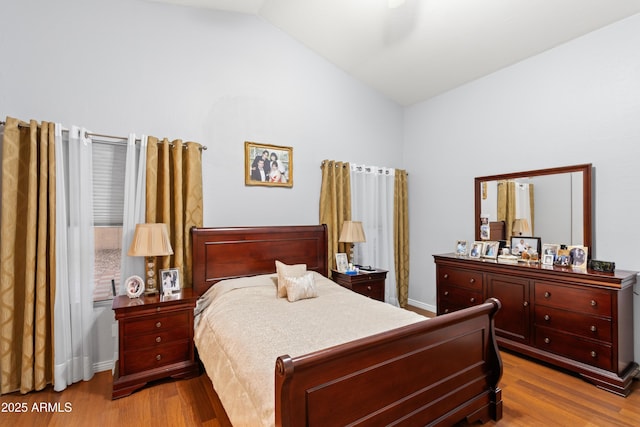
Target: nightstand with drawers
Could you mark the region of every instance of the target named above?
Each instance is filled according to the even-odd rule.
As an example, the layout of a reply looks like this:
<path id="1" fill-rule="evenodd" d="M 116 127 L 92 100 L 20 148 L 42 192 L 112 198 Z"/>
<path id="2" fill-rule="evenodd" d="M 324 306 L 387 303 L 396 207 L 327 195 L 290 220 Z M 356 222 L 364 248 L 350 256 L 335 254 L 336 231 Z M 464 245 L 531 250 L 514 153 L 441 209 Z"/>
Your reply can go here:
<path id="1" fill-rule="evenodd" d="M 178 378 L 187 378 L 199 375 L 199 368 L 196 360 L 193 340 L 194 318 L 193 312 L 196 304 L 197 296 L 189 289 L 183 289 L 180 294 L 166 299 L 158 294 L 131 299 L 127 296 L 116 296 L 112 307 L 119 325 L 119 358 L 114 375 L 112 397 L 114 399 L 126 396 L 145 385 L 150 381 L 167 377 Z"/>
<path id="2" fill-rule="evenodd" d="M 385 290 L 385 283 L 387 272 L 386 270 L 376 270 L 369 272 L 358 272 L 358 274 L 352 275 L 332 270 L 332 280 L 344 287 L 370 298 L 384 302 Z"/>

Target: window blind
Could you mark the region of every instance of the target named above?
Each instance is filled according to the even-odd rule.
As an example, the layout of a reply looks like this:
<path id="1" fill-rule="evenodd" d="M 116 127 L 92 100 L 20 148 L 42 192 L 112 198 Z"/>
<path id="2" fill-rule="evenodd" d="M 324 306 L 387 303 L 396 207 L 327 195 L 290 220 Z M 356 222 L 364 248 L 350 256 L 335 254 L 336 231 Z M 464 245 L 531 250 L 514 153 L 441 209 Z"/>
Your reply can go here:
<path id="1" fill-rule="evenodd" d="M 123 144 L 94 143 L 92 148 L 93 152 L 93 184 L 94 226 L 114 226 L 123 224 L 124 196 L 125 163 L 127 146 Z"/>

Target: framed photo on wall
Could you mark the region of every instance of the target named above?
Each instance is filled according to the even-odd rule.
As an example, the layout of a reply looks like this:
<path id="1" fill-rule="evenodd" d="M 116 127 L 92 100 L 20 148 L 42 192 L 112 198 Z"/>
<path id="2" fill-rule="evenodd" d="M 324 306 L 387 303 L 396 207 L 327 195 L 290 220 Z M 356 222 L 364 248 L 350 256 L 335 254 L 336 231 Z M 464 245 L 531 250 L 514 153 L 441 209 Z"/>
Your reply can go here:
<path id="1" fill-rule="evenodd" d="M 256 143 L 245 141 L 245 185 L 284 187 L 293 187 L 293 151 L 292 147 L 288 147 Z"/>

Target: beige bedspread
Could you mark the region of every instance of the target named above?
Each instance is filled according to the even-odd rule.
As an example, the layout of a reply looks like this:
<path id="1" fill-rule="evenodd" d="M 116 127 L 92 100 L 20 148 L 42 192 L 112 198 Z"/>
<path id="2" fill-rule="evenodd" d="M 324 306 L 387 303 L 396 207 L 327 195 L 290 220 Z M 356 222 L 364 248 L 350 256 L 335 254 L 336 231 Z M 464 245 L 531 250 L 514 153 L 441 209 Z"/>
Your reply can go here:
<path id="1" fill-rule="evenodd" d="M 320 297 L 292 302 L 276 296 L 275 274 L 222 281 L 213 286 L 200 300 L 196 312 L 195 342 L 201 359 L 234 427 L 251 426 L 273 426 L 275 421 L 274 408 L 275 385 L 274 375 L 276 357 L 287 354 L 294 357 L 426 319 L 417 314 L 366 298 L 342 287 L 319 274 L 313 273 Z"/>

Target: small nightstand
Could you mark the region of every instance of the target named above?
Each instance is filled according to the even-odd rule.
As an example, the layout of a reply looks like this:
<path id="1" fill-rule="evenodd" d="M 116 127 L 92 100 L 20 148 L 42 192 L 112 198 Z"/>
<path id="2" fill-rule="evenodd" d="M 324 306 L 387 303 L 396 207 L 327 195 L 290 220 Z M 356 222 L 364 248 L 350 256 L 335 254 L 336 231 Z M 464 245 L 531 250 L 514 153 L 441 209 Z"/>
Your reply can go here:
<path id="1" fill-rule="evenodd" d="M 385 283 L 387 271 L 383 270 L 377 270 L 370 272 L 360 272 L 355 275 L 348 275 L 332 269 L 332 279 L 340 285 L 353 291 L 368 297 L 384 302 L 385 288 Z"/>
<path id="2" fill-rule="evenodd" d="M 114 298 L 112 307 L 115 312 L 115 317 L 119 324 L 119 359 L 113 381 L 112 399 L 123 397 L 144 386 L 147 382 L 167 377 L 178 378 L 187 378 L 199 375 L 199 367 L 196 360 L 193 339 L 194 317 L 193 313 L 197 298 L 191 289 L 183 289 L 181 293 L 168 299 L 164 299 L 159 294 L 132 299 L 127 296 L 118 296 Z"/>

